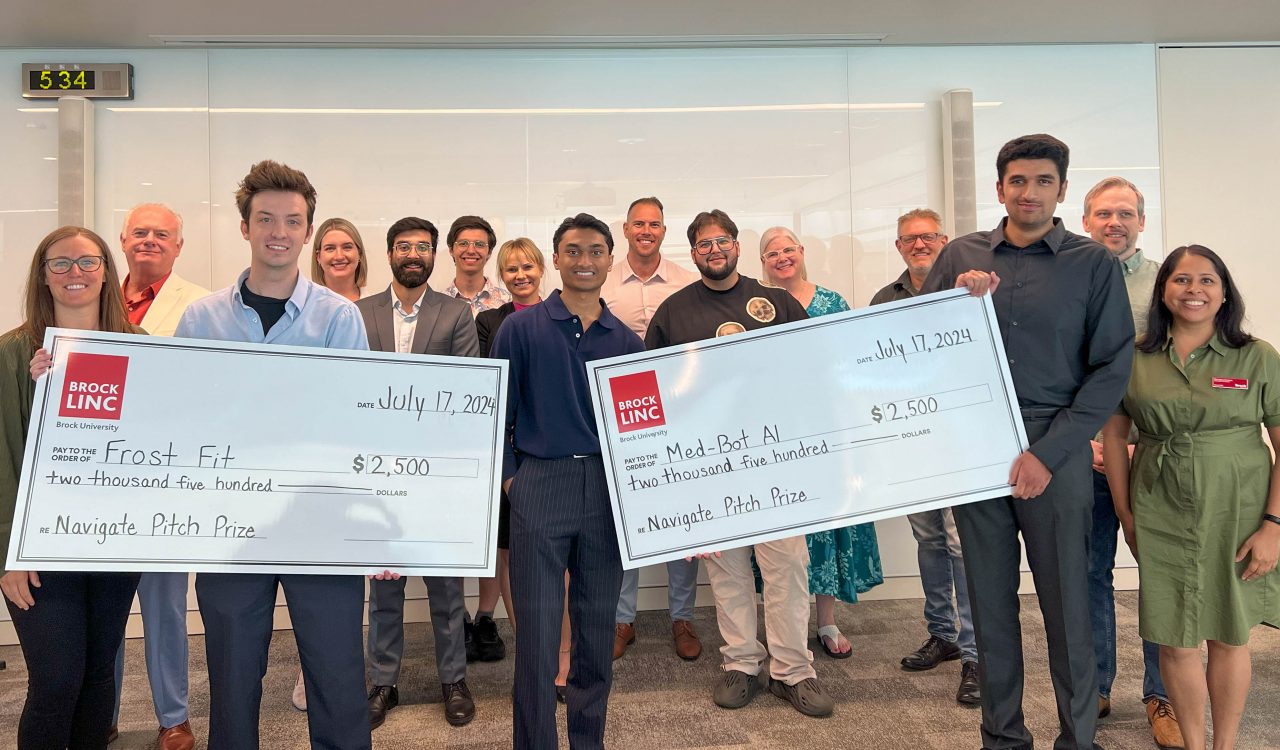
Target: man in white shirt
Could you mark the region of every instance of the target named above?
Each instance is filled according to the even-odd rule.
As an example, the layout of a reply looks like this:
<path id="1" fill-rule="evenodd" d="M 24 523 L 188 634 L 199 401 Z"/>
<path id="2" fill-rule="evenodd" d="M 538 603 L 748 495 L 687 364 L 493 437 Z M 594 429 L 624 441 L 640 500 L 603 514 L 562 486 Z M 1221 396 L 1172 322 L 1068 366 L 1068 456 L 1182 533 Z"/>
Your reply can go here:
<path id="1" fill-rule="evenodd" d="M 628 243 L 628 252 L 614 264 L 600 293 L 610 311 L 643 339 L 655 311 L 672 294 L 696 280 L 698 275 L 661 256 L 661 247 L 666 231 L 662 203 L 655 197 L 642 197 L 630 204 L 623 233 Z M 686 660 L 696 660 L 701 652 L 701 644 L 692 625 L 698 570 L 697 559 L 691 561 L 677 560 L 667 563 L 669 607 L 673 625 L 673 637 L 677 655 Z M 626 570 L 624 576 L 617 610 L 614 650 L 614 659 L 620 658 L 635 639 L 634 623 L 638 602 L 639 570 Z"/>

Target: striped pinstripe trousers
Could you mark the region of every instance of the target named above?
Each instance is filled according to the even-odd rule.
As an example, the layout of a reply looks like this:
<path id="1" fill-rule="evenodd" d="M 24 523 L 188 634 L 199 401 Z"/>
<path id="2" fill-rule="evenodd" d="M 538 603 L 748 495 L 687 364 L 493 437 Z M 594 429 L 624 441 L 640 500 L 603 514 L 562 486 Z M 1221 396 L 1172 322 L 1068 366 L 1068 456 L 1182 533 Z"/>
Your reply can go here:
<path id="1" fill-rule="evenodd" d="M 572 630 L 571 670 L 567 681 L 568 742 L 574 750 L 603 748 L 608 695 L 611 685 L 615 610 L 620 591 L 622 570 L 601 457 L 551 459 L 524 458 L 510 488 L 511 518 L 511 590 L 519 620 L 516 644 L 513 744 L 515 750 L 554 750 L 557 746 L 555 682 L 564 598 L 564 573 L 569 572 L 569 613 Z"/>

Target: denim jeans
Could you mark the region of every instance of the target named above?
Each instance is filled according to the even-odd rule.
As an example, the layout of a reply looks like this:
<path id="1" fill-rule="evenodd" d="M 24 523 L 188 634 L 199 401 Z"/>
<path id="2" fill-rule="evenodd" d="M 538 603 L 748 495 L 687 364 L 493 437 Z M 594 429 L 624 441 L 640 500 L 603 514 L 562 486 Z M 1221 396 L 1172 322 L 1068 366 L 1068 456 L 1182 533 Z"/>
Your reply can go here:
<path id="1" fill-rule="evenodd" d="M 958 536 L 950 508 L 913 513 L 907 517 L 918 546 L 918 561 L 925 597 L 924 614 L 930 635 L 960 646 L 962 661 L 978 661 L 963 559 Z M 955 594 L 954 604 L 952 597 L 953 587 Z"/>
<path id="2" fill-rule="evenodd" d="M 1094 502 L 1092 535 L 1090 543 L 1089 598 L 1095 652 L 1098 664 L 1099 695 L 1109 698 L 1116 673 L 1116 622 L 1114 600 L 1113 572 L 1118 544 L 1119 521 L 1115 513 L 1112 495 L 1104 475 L 1094 471 Z M 1143 686 L 1143 701 L 1153 698 L 1168 699 L 1159 671 L 1159 645 L 1143 640 L 1144 669 Z"/>

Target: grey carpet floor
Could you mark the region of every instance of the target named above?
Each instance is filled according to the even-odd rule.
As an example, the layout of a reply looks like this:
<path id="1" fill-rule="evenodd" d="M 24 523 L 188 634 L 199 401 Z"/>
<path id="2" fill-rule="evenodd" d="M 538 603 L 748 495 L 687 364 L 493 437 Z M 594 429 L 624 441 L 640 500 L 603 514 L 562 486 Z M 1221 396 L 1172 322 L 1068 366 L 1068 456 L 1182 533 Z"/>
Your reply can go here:
<path id="1" fill-rule="evenodd" d="M 767 692 L 741 711 L 727 711 L 714 706 L 709 693 L 717 675 L 719 638 L 711 607 L 697 610 L 697 627 L 707 649 L 700 660 L 686 664 L 673 655 L 665 612 L 642 612 L 637 624 L 638 641 L 615 666 L 606 742 L 612 749 L 787 748 L 894 750 L 950 750 L 980 747 L 978 710 L 960 707 L 954 700 L 960 665 L 952 661 L 931 672 L 912 674 L 901 671 L 897 661 L 925 638 L 919 600 L 869 601 L 837 608 L 838 622 L 855 647 L 853 658 L 834 662 L 813 646 L 818 677 L 837 700 L 836 713 L 828 719 L 807 719 Z M 512 660 L 471 665 L 468 679 L 477 703 L 477 719 L 465 728 L 451 728 L 443 719 L 428 624 L 407 627 L 409 650 L 400 685 L 402 703 L 373 734 L 375 749 L 452 748 L 463 750 L 510 748 Z M 1096 742 L 1107 750 L 1149 750 L 1153 747 L 1141 701 L 1141 650 L 1136 634 L 1136 594 L 1117 595 L 1119 675 L 1113 689 L 1113 714 L 1101 722 Z M 1258 627 L 1252 636 L 1254 679 L 1238 748 L 1253 750 L 1280 746 L 1280 632 Z M 307 747 L 305 714 L 292 710 L 289 697 L 299 663 L 291 632 L 275 633 L 262 706 L 262 747 L 284 750 Z M 1028 675 L 1024 705 L 1029 726 L 1040 748 L 1051 748 L 1058 723 L 1047 667 L 1043 629 L 1034 596 L 1023 598 L 1023 623 Z M 140 639 L 128 642 L 120 739 L 111 750 L 155 748 L 156 732 Z M 0 674 L 0 747 L 14 747 L 17 721 L 25 696 L 26 671 L 17 646 L 0 648 L 9 668 Z M 191 712 L 199 748 L 203 748 L 208 722 L 208 687 L 203 665 L 203 638 L 192 637 Z M 560 707 L 561 746 L 565 748 L 564 709 Z M 502 633 L 510 645 L 510 632 L 502 622 Z"/>

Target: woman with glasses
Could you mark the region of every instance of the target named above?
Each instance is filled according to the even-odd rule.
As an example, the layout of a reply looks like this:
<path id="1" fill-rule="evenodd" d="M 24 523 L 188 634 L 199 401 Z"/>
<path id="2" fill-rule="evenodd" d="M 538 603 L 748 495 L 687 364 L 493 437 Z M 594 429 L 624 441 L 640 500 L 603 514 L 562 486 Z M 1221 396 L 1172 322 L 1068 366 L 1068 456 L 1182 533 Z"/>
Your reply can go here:
<path id="1" fill-rule="evenodd" d="M 349 220 L 334 217 L 323 222 L 314 233 L 311 273 L 312 281 L 327 287 L 353 302 L 360 299 L 367 277 L 367 264 L 364 243 L 356 227 Z"/>
<path id="2" fill-rule="evenodd" d="M 114 664 L 139 578 L 137 573 L 9 571 L 4 571 L 0 583 L 28 668 L 28 692 L 18 727 L 18 748 L 105 748 L 115 701 Z M 129 323 L 116 270 L 105 242 L 89 229 L 66 225 L 50 233 L 38 244 L 26 283 L 23 324 L 0 337 L 0 565 L 7 553 L 34 393 L 34 381 L 48 370 L 53 360 L 41 347 L 47 327 L 140 334 L 144 332 Z"/>
<path id="3" fill-rule="evenodd" d="M 837 598 L 847 603 L 855 603 L 860 594 L 883 582 L 883 577 L 874 523 L 866 523 L 807 535 L 806 540 L 810 556 L 809 585 L 816 602 L 819 644 L 824 652 L 833 659 L 844 659 L 852 656 L 852 647 L 835 623 L 835 602 Z M 848 311 L 850 307 L 838 293 L 815 284 L 807 279 L 804 247 L 792 231 L 784 227 L 772 227 L 761 234 L 760 255 L 765 278 L 772 284 L 787 290 L 805 308 L 809 317 Z"/>
<path id="4" fill-rule="evenodd" d="M 1251 680 L 1250 632 L 1257 623 L 1280 623 L 1280 574 L 1274 571 L 1280 552 L 1280 468 L 1262 438 L 1264 426 L 1273 445 L 1280 445 L 1280 353 L 1243 330 L 1244 302 L 1220 256 L 1204 246 L 1190 245 L 1173 250 L 1158 270 L 1145 333 L 1139 338 L 1129 385 L 1120 407 L 1103 428 L 1104 465 L 1115 508 L 1127 542 L 1138 561 L 1140 577 L 1140 636 L 1160 645 L 1160 672 L 1176 712 L 1187 750 L 1206 748 L 1205 703 L 1208 698 L 1213 721 L 1213 749 L 1233 749 Z M 1127 446 L 1131 423 L 1137 426 L 1139 439 L 1130 464 Z M 1207 667 L 1200 646 L 1207 642 Z"/>

